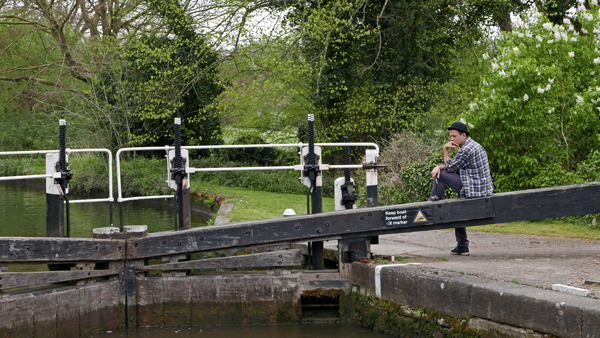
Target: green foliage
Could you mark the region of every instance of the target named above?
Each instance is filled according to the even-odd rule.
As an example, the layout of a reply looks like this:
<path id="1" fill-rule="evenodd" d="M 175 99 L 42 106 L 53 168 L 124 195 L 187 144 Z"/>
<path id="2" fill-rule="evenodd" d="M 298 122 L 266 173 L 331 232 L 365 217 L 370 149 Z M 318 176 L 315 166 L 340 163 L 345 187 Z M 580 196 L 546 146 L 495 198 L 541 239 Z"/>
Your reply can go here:
<path id="1" fill-rule="evenodd" d="M 581 177 L 585 181 L 595 181 L 600 180 L 600 151 L 596 150 L 593 150 L 586 159 L 578 164 L 578 169 L 577 173 L 579 177 Z"/>
<path id="2" fill-rule="evenodd" d="M 307 80 L 312 77 L 313 70 L 307 65 L 300 62 L 295 56 L 300 53 L 292 41 L 298 38 L 297 33 L 285 30 L 289 35 L 279 37 L 274 35 L 262 36 L 260 40 L 240 49 L 238 55 L 224 61 L 221 67 L 221 76 L 229 85 L 212 106 L 218 111 L 220 119 L 229 128 L 224 128 L 225 137 L 230 136 L 231 140 L 225 140 L 229 143 L 236 139 L 246 136 L 255 137 L 259 136 L 270 143 L 297 143 L 296 133 L 297 127 L 306 125 L 306 115 L 312 108 Z"/>
<path id="3" fill-rule="evenodd" d="M 542 4 L 538 5 L 538 10 L 539 10 L 546 14 L 546 16 L 549 20 L 551 22 L 558 25 L 562 24 L 568 10 L 576 6 L 578 2 L 569 0 L 546 0 Z"/>
<path id="4" fill-rule="evenodd" d="M 235 132 L 260 135 L 266 140 L 289 140 L 298 132 L 297 140 L 306 141 L 306 113 L 316 114 L 317 141 L 340 141 L 343 136 L 349 136 L 351 141 L 382 141 L 394 133 L 413 127 L 423 129 L 439 124 L 440 116 L 454 116 L 463 111 L 473 97 L 481 74 L 475 50 L 487 46 L 480 41 L 484 33 L 481 27 L 496 10 L 505 13 L 515 8 L 516 1 L 475 1 L 461 4 L 426 0 L 416 1 L 329 1 L 278 1 L 271 4 L 275 11 L 285 12 L 285 20 L 275 29 L 257 34 L 242 31 L 236 51 L 222 67 L 222 74 L 233 84 L 219 98 L 218 108 L 223 122 L 232 126 Z M 337 158 L 330 159 L 330 153 L 325 153 L 326 162 L 336 163 Z"/>
<path id="5" fill-rule="evenodd" d="M 279 149 L 267 147 L 268 148 L 232 148 L 216 149 L 212 152 L 222 158 L 228 161 L 250 164 L 256 164 L 261 166 L 270 165 L 278 162 Z M 260 137 L 249 135 L 246 135 L 239 138 L 232 143 L 240 145 L 263 144 L 267 143 Z"/>
<path id="6" fill-rule="evenodd" d="M 67 118 L 70 125 L 76 125 L 77 129 L 70 130 L 69 135 L 77 138 L 77 145 L 90 140 L 87 127 L 82 125 L 83 119 L 78 114 L 72 115 L 68 113 L 78 105 L 72 98 L 74 93 L 84 87 L 83 83 L 78 83 L 60 66 L 64 61 L 59 49 L 53 43 L 53 38 L 43 34 L 39 34 L 24 25 L 19 25 L 16 17 L 21 14 L 0 8 L 0 17 L 4 14 L 11 16 L 10 20 L 3 17 L 0 27 L 0 43 L 3 47 L 0 53 L 0 110 L 0 150 L 7 151 L 42 149 L 58 149 L 58 119 Z M 31 81 L 25 81 L 29 78 L 35 79 Z"/>
<path id="7" fill-rule="evenodd" d="M 101 191 L 108 192 L 109 184 L 108 178 L 109 174 L 108 161 L 105 154 L 100 155 L 93 153 L 78 153 L 69 155 L 69 169 L 74 173 L 73 178 L 69 183 L 71 192 L 84 192 L 88 193 L 94 191 Z M 118 190 L 114 189 L 112 190 L 115 192 Z"/>
<path id="8" fill-rule="evenodd" d="M 281 170 L 265 171 L 253 170 L 251 171 L 233 171 L 211 172 L 201 172 L 194 174 L 194 180 L 201 182 L 232 187 L 237 187 L 260 191 L 295 194 L 302 194 L 306 195 L 308 188 L 299 182 L 300 172 L 293 170 Z M 248 166 L 248 164 L 228 161 L 215 157 L 209 157 L 193 163 L 195 167 L 202 168 L 210 168 L 237 167 Z M 333 197 L 333 180 L 327 179 L 323 179 L 323 196 L 328 197 Z"/>
<path id="9" fill-rule="evenodd" d="M 0 159 L 0 176 L 20 176 L 24 175 L 45 174 L 45 160 L 43 159 L 25 157 L 21 158 L 13 156 L 2 156 Z"/>
<path id="10" fill-rule="evenodd" d="M 308 47 L 305 53 L 308 60 L 312 60 L 318 76 L 312 79 L 315 109 L 321 140 L 337 141 L 347 134 L 352 141 L 382 140 L 394 133 L 416 126 L 421 126 L 420 119 L 436 102 L 440 86 L 453 77 L 455 60 L 466 41 L 478 40 L 481 36 L 477 26 L 484 20 L 465 6 L 436 1 L 368 1 L 362 2 L 326 1 L 320 3 L 319 10 L 302 8 L 308 12 L 306 23 L 319 22 L 307 28 L 312 29 L 307 37 Z M 297 24 L 303 27 L 304 21 Z"/>
<path id="11" fill-rule="evenodd" d="M 121 177 L 123 196 L 150 195 L 161 195 L 174 194 L 175 192 L 166 186 L 167 174 L 166 160 L 162 159 L 146 158 L 137 156 L 129 160 L 121 162 Z"/>
<path id="12" fill-rule="evenodd" d="M 380 188 L 380 200 L 385 204 L 394 204 L 424 201 L 430 197 L 433 181 L 431 177 L 431 171 L 434 167 L 443 163 L 443 154 L 441 150 L 441 145 L 447 142 L 448 134 L 446 130 L 434 130 L 427 133 L 402 132 L 394 135 L 392 139 L 386 143 L 381 155 L 380 161 L 387 164 L 387 168 L 380 172 L 379 184 Z M 452 196 L 449 188 L 446 192 L 446 197 Z"/>
<path id="13" fill-rule="evenodd" d="M 179 2 L 175 1 L 149 1 L 151 11 L 156 14 L 161 26 L 154 31 L 145 32 L 125 46 L 115 46 L 116 52 L 124 56 L 105 69 L 94 85 L 95 95 L 102 109 L 107 111 L 111 115 L 125 115 L 129 117 L 126 124 L 105 125 L 105 128 L 117 128 L 119 137 L 128 139 L 130 144 L 145 145 L 158 145 L 173 144 L 173 117 L 182 117 L 182 142 L 186 145 L 220 144 L 220 125 L 214 111 L 207 108 L 224 89 L 218 78 L 217 53 L 209 47 L 207 41 L 201 34 L 196 32 L 196 25 Z M 129 143 L 117 139 L 113 147 Z"/>
<path id="14" fill-rule="evenodd" d="M 577 16 L 582 31 L 577 31 L 567 18 L 562 26 L 553 24 L 536 12 L 528 17 L 524 26 L 503 35 L 497 54 L 489 60 L 479 97 L 474 101 L 465 117 L 471 128 L 471 135 L 487 150 L 496 191 L 510 191 L 577 183 L 585 179 L 591 179 L 590 174 L 598 164 L 593 154 L 600 144 L 600 85 L 595 74 L 600 71 L 600 57 L 598 57 L 597 36 L 600 32 L 600 19 L 597 8 L 589 11 L 580 6 Z M 577 168 L 581 162 L 582 175 L 578 175 Z"/>
<path id="15" fill-rule="evenodd" d="M 109 1 L 105 0 L 73 6 L 65 0 L 57 0 L 43 6 L 33 6 L 28 2 L 17 2 L 0 6 L 0 43 L 3 47 L 0 60 L 0 127 L 0 143 L 5 150 L 36 149 L 56 149 L 58 141 L 56 135 L 58 118 L 66 119 L 69 124 L 70 148 L 87 148 L 104 147 L 113 149 L 133 144 L 172 144 L 173 117 L 181 117 L 183 121 L 183 141 L 188 145 L 220 143 L 220 124 L 213 110 L 206 108 L 223 89 L 218 77 L 217 63 L 220 57 L 209 44 L 191 15 L 187 4 L 177 0 L 159 1 Z"/>

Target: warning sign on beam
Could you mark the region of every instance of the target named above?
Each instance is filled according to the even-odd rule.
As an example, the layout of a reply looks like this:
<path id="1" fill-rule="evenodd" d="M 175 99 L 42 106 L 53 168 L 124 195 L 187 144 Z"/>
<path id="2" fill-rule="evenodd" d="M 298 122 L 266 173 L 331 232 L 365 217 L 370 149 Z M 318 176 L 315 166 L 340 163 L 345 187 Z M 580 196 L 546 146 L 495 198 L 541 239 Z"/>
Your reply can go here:
<path id="1" fill-rule="evenodd" d="M 402 226 L 400 227 L 407 226 L 424 225 L 433 223 L 433 218 L 432 211 L 431 207 L 423 207 L 421 208 L 390 209 L 383 211 L 383 221 L 386 226 Z"/>

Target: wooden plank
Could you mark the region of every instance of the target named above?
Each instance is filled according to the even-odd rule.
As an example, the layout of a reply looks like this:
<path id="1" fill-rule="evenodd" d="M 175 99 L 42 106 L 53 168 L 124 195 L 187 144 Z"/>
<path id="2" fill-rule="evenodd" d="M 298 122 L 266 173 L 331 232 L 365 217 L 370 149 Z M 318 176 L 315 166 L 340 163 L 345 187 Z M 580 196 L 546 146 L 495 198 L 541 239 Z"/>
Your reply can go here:
<path id="1" fill-rule="evenodd" d="M 102 317 L 101 296 L 101 284 L 87 284 L 79 287 L 80 293 L 79 295 L 80 299 L 80 306 L 79 317 L 81 333 L 88 335 L 98 334 L 102 332 L 102 322 L 101 315 Z"/>
<path id="2" fill-rule="evenodd" d="M 220 276 L 195 276 L 190 278 L 191 282 L 191 306 L 192 326 L 203 326 L 207 327 L 219 325 L 219 311 L 218 290 L 222 277 Z"/>
<path id="3" fill-rule="evenodd" d="M 126 327 L 127 323 L 126 309 L 127 305 L 126 301 L 127 299 L 126 284 L 126 276 L 125 261 L 114 261 L 110 262 L 108 268 L 113 269 L 118 271 L 118 275 L 110 277 L 112 279 L 118 279 L 118 295 L 119 307 L 118 312 L 119 320 L 119 327 Z"/>
<path id="4" fill-rule="evenodd" d="M 56 290 L 57 298 L 57 317 L 58 337 L 80 337 L 80 322 L 79 318 L 80 310 L 80 289 L 77 287 L 70 287 Z"/>
<path id="5" fill-rule="evenodd" d="M 65 235 L 64 226 L 65 225 L 64 218 L 64 207 L 65 199 L 63 195 L 55 194 L 46 194 L 46 237 L 61 237 Z"/>
<path id="6" fill-rule="evenodd" d="M 273 275 L 247 275 L 243 278 L 245 279 L 246 299 L 246 318 L 245 320 L 247 325 L 269 325 L 275 323 L 273 314 L 275 301 L 274 302 L 273 287 Z"/>
<path id="7" fill-rule="evenodd" d="M 136 278 L 137 310 L 138 327 L 157 326 L 161 327 L 164 326 L 163 295 L 163 278 L 155 278 L 139 277 L 141 278 Z"/>
<path id="8" fill-rule="evenodd" d="M 10 335 L 11 337 L 32 337 L 34 332 L 33 331 L 33 294 L 27 294 L 11 297 L 9 304 Z"/>
<path id="9" fill-rule="evenodd" d="M 1 295 L 0 296 L 0 337 L 9 337 L 10 328 L 9 307 L 9 300 Z"/>
<path id="10" fill-rule="evenodd" d="M 128 240 L 127 258 L 143 258 L 264 244 L 288 243 L 300 241 L 352 238 L 387 234 L 490 224 L 600 213 L 600 203 L 596 203 L 600 195 L 600 182 L 498 194 L 491 197 L 472 199 L 451 199 L 434 202 L 424 202 L 401 205 L 348 210 L 266 220 L 232 223 L 227 225 L 196 228 L 184 231 L 174 231 L 151 234 L 144 238 L 132 239 Z M 385 221 L 386 211 L 403 211 L 414 216 L 409 224 L 389 224 Z M 426 220 L 416 218 L 416 211 L 421 210 Z"/>
<path id="11" fill-rule="evenodd" d="M 137 294 L 139 290 L 137 284 L 137 277 L 135 267 L 144 265 L 144 260 L 130 260 L 124 263 L 126 263 L 122 278 L 125 285 L 125 314 L 126 326 L 134 326 L 138 325 L 139 320 L 137 316 L 139 312 L 138 305 L 138 301 Z"/>
<path id="12" fill-rule="evenodd" d="M 142 271 L 155 271 L 184 270 L 221 269 L 244 268 L 270 267 L 300 266 L 302 262 L 301 250 L 297 249 L 263 253 L 207 259 L 154 265 L 138 267 L 137 270 Z"/>
<path id="13" fill-rule="evenodd" d="M 34 327 L 34 338 L 58 337 L 57 332 L 57 307 L 58 303 L 57 299 L 57 295 L 54 289 L 46 292 L 36 293 L 34 299 L 33 315 L 34 319 L 33 323 Z"/>
<path id="14" fill-rule="evenodd" d="M 433 203 L 432 208 L 434 220 L 434 223 L 446 223 L 459 222 L 469 220 L 485 219 L 494 217 L 494 208 L 493 204 L 496 200 L 495 196 L 488 198 L 464 199 L 451 199 L 443 200 Z M 464 203 L 456 203 L 457 201 Z"/>
<path id="15" fill-rule="evenodd" d="M 273 291 L 274 299 L 278 300 L 274 303 L 274 321 L 278 324 L 299 324 L 301 320 L 301 306 L 300 299 L 301 297 L 299 284 L 300 274 L 287 274 L 285 275 L 276 275 L 273 279 Z"/>
<path id="16" fill-rule="evenodd" d="M 32 238 L 10 237 L 0 237 L 0 262 L 58 262 L 81 261 L 102 261 L 123 260 L 125 256 L 124 240 L 93 239 L 87 238 Z"/>
<path id="17" fill-rule="evenodd" d="M 120 325 L 119 322 L 120 318 L 119 317 L 119 279 L 114 279 L 100 283 L 101 287 L 101 297 L 100 301 L 101 315 L 101 328 L 102 332 L 110 331 L 114 331 L 118 329 Z"/>
<path id="18" fill-rule="evenodd" d="M 163 288 L 164 326 L 171 326 L 176 325 L 183 326 L 191 326 L 191 306 L 190 302 L 191 284 L 190 279 L 185 277 L 167 277 L 163 279 Z"/>
<path id="19" fill-rule="evenodd" d="M 219 321 L 221 326 L 245 325 L 246 309 L 245 305 L 246 293 L 244 277 L 242 274 L 241 276 L 223 276 L 218 291 L 218 295 L 220 307 L 219 312 Z"/>
<path id="20" fill-rule="evenodd" d="M 77 280 L 100 277 L 115 275 L 119 273 L 117 270 L 93 270 L 83 271 L 60 271 L 38 272 L 1 273 L 0 278 L 0 290 L 5 290 L 20 287 L 25 287 L 44 284 Z"/>

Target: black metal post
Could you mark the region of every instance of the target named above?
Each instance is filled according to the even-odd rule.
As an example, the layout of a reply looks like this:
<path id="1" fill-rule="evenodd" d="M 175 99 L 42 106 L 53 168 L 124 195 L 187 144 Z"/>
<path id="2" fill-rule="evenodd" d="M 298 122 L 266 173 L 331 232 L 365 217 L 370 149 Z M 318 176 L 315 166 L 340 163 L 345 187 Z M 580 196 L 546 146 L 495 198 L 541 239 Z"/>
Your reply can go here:
<path id="1" fill-rule="evenodd" d="M 345 183 L 341 186 L 342 194 L 342 202 L 346 209 L 353 209 L 356 201 L 358 197 L 354 184 L 351 180 L 350 175 L 350 171 L 349 167 L 344 169 L 345 179 Z M 349 147 L 347 145 L 343 147 L 344 165 L 350 165 Z M 349 141 L 348 137 L 344 135 L 343 139 L 343 143 L 348 143 Z"/>
<path id="2" fill-rule="evenodd" d="M 115 203 L 111 202 L 110 203 L 110 225 L 111 227 L 114 226 L 113 219 L 113 204 Z M 112 184 L 112 183 L 113 182 L 109 183 Z"/>
<path id="3" fill-rule="evenodd" d="M 56 183 L 60 185 L 61 189 L 62 195 L 64 199 L 66 207 L 66 230 L 67 232 L 66 237 L 70 237 L 70 206 L 68 196 L 67 197 L 68 191 L 69 182 L 73 176 L 72 172 L 68 170 L 68 164 L 66 160 L 66 120 L 59 120 L 59 141 L 60 145 L 59 156 L 59 160 L 60 178 L 56 179 Z"/>
<path id="4" fill-rule="evenodd" d="M 173 159 L 173 165 L 171 169 L 172 179 L 177 183 L 177 191 L 175 196 L 177 203 L 176 209 L 177 217 L 175 223 L 175 230 L 182 230 L 185 228 L 184 211 L 184 193 L 183 180 L 186 173 L 183 164 L 181 153 L 181 118 L 175 118 L 174 131 L 175 129 L 175 155 Z M 189 208 L 185 208 L 185 210 L 189 210 Z"/>
<path id="5" fill-rule="evenodd" d="M 349 152 L 349 148 L 346 144 L 344 147 L 343 145 L 343 158 L 345 166 L 350 164 Z M 350 169 L 345 167 L 344 171 L 345 179 L 345 183 L 347 183 L 351 181 L 350 176 Z M 348 136 L 343 136 L 343 142 L 348 144 L 349 140 Z"/>
<path id="6" fill-rule="evenodd" d="M 119 202 L 119 207 L 120 225 L 120 232 L 122 233 L 124 229 L 123 218 L 123 213 L 122 202 Z"/>
<path id="7" fill-rule="evenodd" d="M 308 114 L 308 131 L 309 145 L 307 157 L 307 163 L 305 166 L 311 185 L 310 192 L 311 190 L 311 213 L 314 214 L 323 212 L 322 203 L 322 185 L 319 167 L 314 148 L 314 114 Z M 312 242 L 312 254 L 311 261 L 313 270 L 320 270 L 324 269 L 324 246 L 323 241 Z"/>
<path id="8" fill-rule="evenodd" d="M 60 194 L 46 193 L 46 237 L 64 237 L 64 197 Z"/>
<path id="9" fill-rule="evenodd" d="M 358 261 L 369 257 L 369 246 L 368 244 L 369 238 L 362 238 L 360 239 L 344 241 L 343 247 L 345 247 L 347 251 L 347 257 L 343 257 L 349 262 Z M 342 192 L 342 202 L 346 209 L 353 209 L 358 197 L 354 184 L 351 180 L 350 175 L 350 170 L 346 168 L 344 169 L 345 177 L 345 184 L 341 186 Z M 345 166 L 350 164 L 349 148 L 347 145 L 343 147 L 343 158 Z M 349 142 L 349 138 L 344 135 L 343 140 L 344 144 Z"/>

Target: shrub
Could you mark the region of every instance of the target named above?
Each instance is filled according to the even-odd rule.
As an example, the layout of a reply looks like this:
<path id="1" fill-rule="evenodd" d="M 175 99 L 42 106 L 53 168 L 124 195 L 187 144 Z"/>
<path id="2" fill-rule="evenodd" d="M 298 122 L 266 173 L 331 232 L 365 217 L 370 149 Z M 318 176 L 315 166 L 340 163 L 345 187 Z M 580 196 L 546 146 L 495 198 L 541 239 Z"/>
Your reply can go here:
<path id="1" fill-rule="evenodd" d="M 253 190 L 279 193 L 306 194 L 308 188 L 299 181 L 300 171 L 290 170 L 254 171 L 233 171 L 211 172 L 202 172 L 194 174 L 194 179 L 196 179 L 218 185 L 246 188 Z M 199 160 L 193 162 L 195 167 L 204 168 L 211 167 L 213 168 L 236 167 L 248 166 L 248 164 L 228 161 L 215 157 L 210 157 Z M 329 178 L 329 173 L 325 172 L 323 182 L 323 196 L 329 197 L 333 197 L 333 180 Z"/>
<path id="2" fill-rule="evenodd" d="M 590 175 L 589 170 L 581 175 L 576 173 L 577 168 L 587 170 L 578 164 L 590 157 L 592 152 L 600 147 L 600 83 L 596 77 L 600 72 L 600 61 L 597 42 L 600 35 L 600 16 L 596 5 L 589 11 L 581 4 L 576 15 L 576 23 L 567 17 L 562 25 L 554 24 L 537 12 L 526 18 L 523 26 L 517 28 L 511 33 L 504 32 L 496 56 L 482 56 L 488 63 L 483 79 L 480 96 L 471 104 L 470 111 L 464 115 L 473 136 L 487 150 L 492 174 L 497 192 L 529 189 L 577 183 Z"/>
<path id="3" fill-rule="evenodd" d="M 427 200 L 430 196 L 432 185 L 431 171 L 435 166 L 443 163 L 443 154 L 439 150 L 448 137 L 448 133 L 444 130 L 426 134 L 418 134 L 408 131 L 397 134 L 386 144 L 379 161 L 388 165 L 385 171 L 381 172 L 379 181 L 380 191 L 380 199 L 383 204 L 393 204 L 408 203 Z"/>
<path id="4" fill-rule="evenodd" d="M 74 173 L 73 178 L 70 182 L 70 192 L 83 192 L 88 193 L 92 191 L 108 191 L 108 163 L 106 155 L 93 153 L 84 154 L 80 153 L 76 153 L 69 156 L 69 169 Z"/>
<path id="5" fill-rule="evenodd" d="M 277 162 L 278 156 L 278 149 L 274 148 L 225 148 L 223 149 L 216 149 L 212 152 L 218 157 L 220 157 L 227 161 L 250 164 L 255 164 L 263 166 L 268 165 L 272 165 Z M 245 135 L 235 140 L 234 144 L 246 145 L 253 144 L 262 144 L 267 143 L 261 137 L 252 135 Z"/>
<path id="6" fill-rule="evenodd" d="M 148 158 L 138 156 L 126 161 L 120 162 L 121 168 L 121 176 L 122 188 L 124 196 L 143 195 L 151 195 L 174 194 L 173 190 L 167 187 L 166 182 L 168 177 L 166 161 L 164 159 Z M 115 172 L 115 183 L 116 181 L 116 170 Z"/>
<path id="7" fill-rule="evenodd" d="M 431 172 L 434 167 L 443 163 L 443 153 L 439 151 L 431 154 L 421 161 L 418 161 L 408 164 L 401 170 L 399 183 L 391 185 L 385 185 L 381 186 L 381 199 L 384 204 L 399 204 L 416 202 L 428 200 L 431 194 L 433 180 L 431 176 Z M 447 188 L 445 194 L 445 198 L 456 197 L 456 193 L 451 189 Z"/>
<path id="8" fill-rule="evenodd" d="M 22 158 L 14 156 L 3 156 L 0 160 L 0 176 L 17 176 L 26 175 L 41 174 L 45 174 L 45 158 L 38 158 L 24 157 Z"/>

